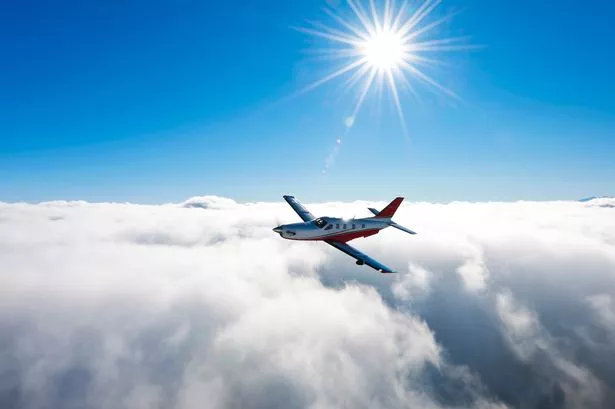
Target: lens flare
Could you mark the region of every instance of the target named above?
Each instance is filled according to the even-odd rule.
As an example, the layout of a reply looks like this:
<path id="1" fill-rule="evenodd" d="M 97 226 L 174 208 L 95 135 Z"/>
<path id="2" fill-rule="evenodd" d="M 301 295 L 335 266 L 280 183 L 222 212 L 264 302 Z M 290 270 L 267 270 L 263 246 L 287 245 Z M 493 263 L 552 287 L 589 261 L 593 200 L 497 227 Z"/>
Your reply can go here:
<path id="1" fill-rule="evenodd" d="M 401 104 L 399 88 L 402 86 L 417 96 L 412 79 L 417 81 L 436 91 L 457 99 L 457 95 L 426 73 L 426 69 L 439 63 L 436 53 L 468 48 L 463 37 L 450 37 L 440 38 L 435 35 L 436 29 L 451 18 L 452 14 L 435 19 L 429 19 L 442 0 L 425 0 L 416 4 L 405 1 L 398 6 L 394 0 L 385 0 L 383 6 L 379 9 L 373 0 L 369 0 L 368 11 L 360 0 L 347 0 L 350 11 L 348 19 L 343 17 L 331 8 L 326 8 L 325 12 L 337 25 L 333 27 L 317 22 L 311 22 L 309 27 L 296 28 L 300 31 L 331 42 L 335 47 L 321 50 L 327 57 L 344 60 L 341 67 L 305 87 L 302 92 L 311 90 L 342 76 L 348 76 L 345 85 L 349 88 L 359 85 L 358 97 L 351 118 L 355 119 L 370 89 L 376 88 L 380 96 L 386 88 L 392 99 L 405 132 L 406 124 Z"/>

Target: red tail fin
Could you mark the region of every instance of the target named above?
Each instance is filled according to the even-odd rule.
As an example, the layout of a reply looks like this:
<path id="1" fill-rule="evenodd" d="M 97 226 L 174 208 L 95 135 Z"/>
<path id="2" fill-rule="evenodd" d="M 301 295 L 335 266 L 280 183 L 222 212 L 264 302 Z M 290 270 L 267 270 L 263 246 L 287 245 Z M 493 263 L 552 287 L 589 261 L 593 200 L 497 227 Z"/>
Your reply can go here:
<path id="1" fill-rule="evenodd" d="M 389 218 L 393 217 L 393 216 L 400 205 L 401 203 L 404 199 L 403 197 L 397 197 L 390 203 L 381 211 L 376 215 L 373 217 L 378 218 Z"/>

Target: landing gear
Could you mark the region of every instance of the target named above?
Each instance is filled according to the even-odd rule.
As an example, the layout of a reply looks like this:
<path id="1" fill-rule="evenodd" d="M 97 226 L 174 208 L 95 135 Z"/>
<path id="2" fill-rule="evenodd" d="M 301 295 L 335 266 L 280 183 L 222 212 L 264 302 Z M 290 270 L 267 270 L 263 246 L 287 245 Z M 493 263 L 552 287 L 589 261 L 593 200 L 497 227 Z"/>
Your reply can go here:
<path id="1" fill-rule="evenodd" d="M 364 265 L 364 262 L 361 260 L 357 260 L 356 263 L 358 265 Z"/>

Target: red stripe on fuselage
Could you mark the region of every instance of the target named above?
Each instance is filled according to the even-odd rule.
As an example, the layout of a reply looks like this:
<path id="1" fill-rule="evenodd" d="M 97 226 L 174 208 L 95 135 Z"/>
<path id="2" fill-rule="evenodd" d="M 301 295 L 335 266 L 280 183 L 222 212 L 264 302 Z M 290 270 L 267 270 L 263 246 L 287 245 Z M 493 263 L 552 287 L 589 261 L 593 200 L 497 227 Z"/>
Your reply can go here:
<path id="1" fill-rule="evenodd" d="M 337 234 L 320 236 L 316 237 L 297 239 L 300 240 L 327 240 L 341 242 L 345 242 L 361 237 L 367 237 L 378 233 L 380 229 L 367 229 L 365 230 L 353 231 L 349 231 Z"/>

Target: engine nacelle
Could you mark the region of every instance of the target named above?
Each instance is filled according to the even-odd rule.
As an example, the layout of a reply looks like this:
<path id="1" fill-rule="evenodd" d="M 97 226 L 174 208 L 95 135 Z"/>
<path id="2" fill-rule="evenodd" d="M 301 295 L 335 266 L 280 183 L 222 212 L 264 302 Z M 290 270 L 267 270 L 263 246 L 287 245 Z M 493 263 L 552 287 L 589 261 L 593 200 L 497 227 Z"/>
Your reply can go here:
<path id="1" fill-rule="evenodd" d="M 361 260 L 357 260 L 356 263 L 358 265 L 364 265 L 364 262 Z"/>

